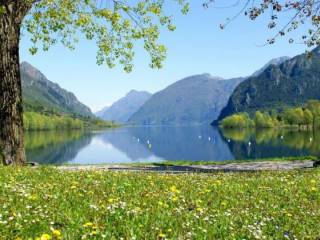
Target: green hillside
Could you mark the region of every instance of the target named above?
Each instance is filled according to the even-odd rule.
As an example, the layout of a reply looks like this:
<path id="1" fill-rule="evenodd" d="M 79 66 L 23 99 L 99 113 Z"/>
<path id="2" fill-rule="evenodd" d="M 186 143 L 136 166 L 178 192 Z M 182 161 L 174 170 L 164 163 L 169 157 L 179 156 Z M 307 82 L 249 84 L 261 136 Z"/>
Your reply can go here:
<path id="1" fill-rule="evenodd" d="M 22 89 L 24 105 L 24 111 L 48 112 L 52 112 L 62 114 L 72 115 L 82 117 L 92 117 L 94 116 L 89 108 L 80 102 L 78 100 L 73 93 L 69 92 L 62 88 L 57 84 L 50 81 L 38 70 L 27 62 L 23 62 L 20 67 L 21 71 L 22 85 Z"/>
<path id="2" fill-rule="evenodd" d="M 235 90 L 231 96 L 226 107 L 222 111 L 218 119 L 218 121 L 237 112 L 246 112 L 251 114 L 258 110 L 268 111 L 273 110 L 282 110 L 285 108 L 293 106 L 300 106 L 311 99 L 320 100 L 320 47 L 316 47 L 312 52 L 311 57 L 306 54 L 299 55 L 279 65 L 272 65 L 267 68 L 260 74 L 249 78 L 240 84 Z"/>

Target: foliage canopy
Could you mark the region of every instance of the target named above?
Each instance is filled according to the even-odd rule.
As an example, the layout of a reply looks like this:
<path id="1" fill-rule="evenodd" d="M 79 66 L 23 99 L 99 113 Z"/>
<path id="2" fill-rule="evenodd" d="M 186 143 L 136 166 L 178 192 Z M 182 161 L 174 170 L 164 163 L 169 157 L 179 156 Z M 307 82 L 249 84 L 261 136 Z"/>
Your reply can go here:
<path id="1" fill-rule="evenodd" d="M 166 55 L 166 50 L 165 46 L 158 42 L 159 38 L 160 26 L 164 26 L 170 31 L 174 31 L 175 27 L 172 20 L 172 16 L 165 13 L 165 5 L 171 1 L 155 0 L 120 1 L 116 0 L 101 1 L 93 0 L 27 0 L 33 5 L 23 23 L 23 28 L 31 37 L 31 41 L 33 45 L 30 49 L 31 54 L 36 54 L 40 46 L 45 52 L 54 44 L 59 42 L 70 49 L 74 49 L 75 45 L 79 40 L 80 32 L 88 40 L 92 40 L 96 42 L 98 48 L 97 55 L 97 65 L 106 64 L 110 67 L 114 67 L 116 63 L 121 64 L 126 72 L 130 72 L 133 66 L 134 48 L 135 43 L 139 40 L 143 41 L 144 48 L 149 54 L 151 58 L 150 66 L 153 68 L 160 68 Z M 189 4 L 187 0 L 172 0 L 181 7 L 182 14 L 187 14 L 189 8 Z M 0 5 L 0 14 L 6 13 L 6 9 L 1 0 Z"/>

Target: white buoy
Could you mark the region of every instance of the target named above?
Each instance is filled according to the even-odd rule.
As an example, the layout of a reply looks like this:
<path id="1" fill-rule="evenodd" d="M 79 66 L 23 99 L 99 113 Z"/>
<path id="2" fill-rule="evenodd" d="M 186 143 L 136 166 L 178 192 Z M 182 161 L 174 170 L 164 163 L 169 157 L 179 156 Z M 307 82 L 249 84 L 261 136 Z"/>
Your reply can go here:
<path id="1" fill-rule="evenodd" d="M 211 141 L 211 137 L 209 137 L 208 140 Z"/>
<path id="2" fill-rule="evenodd" d="M 284 137 L 283 138 L 282 134 L 280 138 L 283 139 Z"/>
<path id="3" fill-rule="evenodd" d="M 200 134 L 198 138 L 201 139 L 202 137 Z"/>
<path id="4" fill-rule="evenodd" d="M 248 145 L 251 146 L 251 142 L 249 141 Z"/>
<path id="5" fill-rule="evenodd" d="M 227 140 L 230 144 L 231 140 L 230 139 Z"/>
<path id="6" fill-rule="evenodd" d="M 137 141 L 140 142 L 140 139 L 138 137 Z"/>
<path id="7" fill-rule="evenodd" d="M 147 144 L 150 144 L 150 142 L 151 141 L 147 140 Z"/>

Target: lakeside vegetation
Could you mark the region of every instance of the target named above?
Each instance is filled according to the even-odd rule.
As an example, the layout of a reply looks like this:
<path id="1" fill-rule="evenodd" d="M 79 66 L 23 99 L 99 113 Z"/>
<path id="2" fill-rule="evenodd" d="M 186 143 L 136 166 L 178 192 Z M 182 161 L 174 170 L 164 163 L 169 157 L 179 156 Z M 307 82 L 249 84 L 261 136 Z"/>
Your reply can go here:
<path id="1" fill-rule="evenodd" d="M 320 129 L 320 101 L 314 100 L 310 100 L 302 107 L 288 108 L 280 112 L 276 112 L 272 111 L 266 112 L 256 111 L 253 116 L 243 112 L 235 114 L 225 118 L 219 123 L 222 128 L 280 128 L 287 127 L 291 128 L 308 129 Z"/>
<path id="2" fill-rule="evenodd" d="M 21 168 L 1 167 L 0 176 L 0 204 L 2 208 L 0 216 L 0 239 L 166 239 L 317 239 L 320 235 L 320 190 L 320 169 L 288 171 L 236 173 L 194 174 L 171 174 L 136 172 L 98 171 L 59 171 L 53 168 Z"/>
<path id="3" fill-rule="evenodd" d="M 110 128 L 117 127 L 116 123 L 101 120 L 96 118 L 87 117 L 87 118 L 82 117 L 82 118 L 66 115 L 58 114 L 30 112 L 25 112 L 23 116 L 24 120 L 24 126 L 25 130 L 33 130 L 31 131 L 40 130 L 67 130 L 75 129 L 98 128 Z"/>

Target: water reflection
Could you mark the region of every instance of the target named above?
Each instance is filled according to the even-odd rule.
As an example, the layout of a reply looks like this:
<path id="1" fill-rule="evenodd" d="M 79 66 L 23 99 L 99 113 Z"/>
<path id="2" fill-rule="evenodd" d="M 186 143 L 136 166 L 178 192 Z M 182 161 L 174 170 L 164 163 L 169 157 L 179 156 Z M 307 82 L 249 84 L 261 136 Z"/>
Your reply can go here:
<path id="1" fill-rule="evenodd" d="M 214 127 L 207 126 L 203 127 L 140 127 L 124 128 L 95 132 L 73 131 L 56 132 L 52 131 L 46 132 L 28 132 L 25 137 L 27 157 L 29 161 L 35 161 L 44 164 L 53 164 L 72 163 L 83 164 L 140 162 L 170 160 L 211 161 L 220 161 L 238 159 L 240 160 L 262 158 L 295 156 L 310 155 L 320 156 L 320 132 L 313 132 L 281 130 L 234 130 L 230 129 L 222 131 Z"/>
<path id="2" fill-rule="evenodd" d="M 279 157 L 302 156 L 311 155 L 316 156 L 320 156 L 320 132 L 291 130 L 287 129 L 278 129 L 244 130 L 229 129 L 221 131 L 225 140 L 229 140 L 230 142 L 229 146 L 236 159 L 251 159 L 262 158 Z"/>
<path id="3" fill-rule="evenodd" d="M 135 139 L 139 139 L 141 143 L 147 147 L 149 141 L 151 144 L 151 150 L 153 154 L 167 160 L 189 160 L 198 161 L 203 160 L 208 161 L 213 159 L 217 161 L 222 161 L 228 159 L 233 159 L 232 153 L 230 151 L 226 142 L 222 139 L 218 129 L 209 126 L 207 127 L 151 127 L 142 129 L 140 128 L 130 128 L 129 132 Z"/>
<path id="4" fill-rule="evenodd" d="M 92 139 L 92 134 L 87 132 L 79 131 L 45 131 L 41 132 L 26 132 L 25 137 L 25 142 L 26 154 L 28 161 L 32 161 L 37 162 L 43 164 L 61 164 L 69 161 L 75 158 L 80 150 L 89 145 Z"/>

